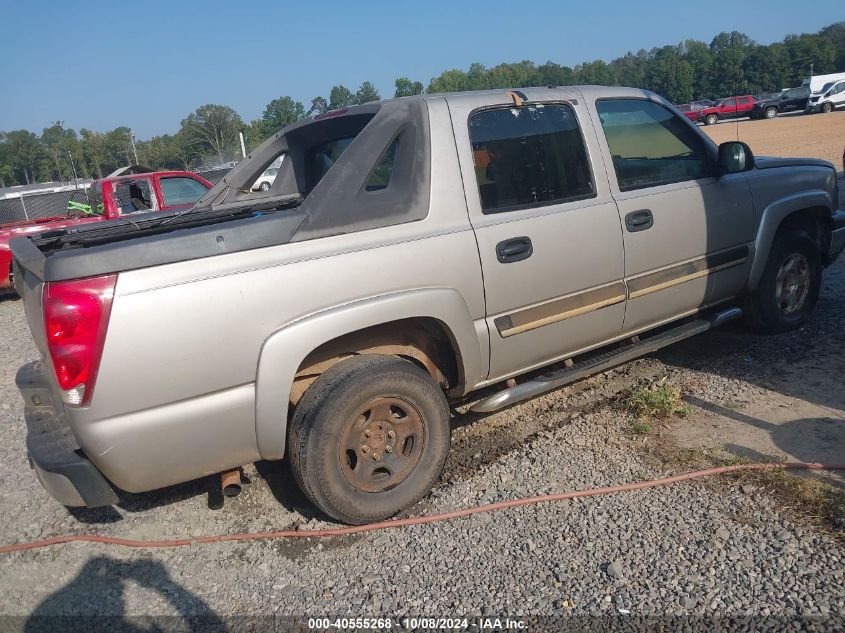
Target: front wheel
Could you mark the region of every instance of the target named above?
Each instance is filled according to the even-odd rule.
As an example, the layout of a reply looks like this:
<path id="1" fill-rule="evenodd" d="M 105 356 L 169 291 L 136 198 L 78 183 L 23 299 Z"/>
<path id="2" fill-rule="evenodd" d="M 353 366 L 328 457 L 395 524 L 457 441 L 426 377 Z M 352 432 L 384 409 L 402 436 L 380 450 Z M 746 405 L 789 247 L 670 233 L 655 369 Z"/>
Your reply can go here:
<path id="1" fill-rule="evenodd" d="M 705 118 L 705 123 L 708 125 L 713 125 L 717 123 L 719 119 L 717 115 L 713 114 L 709 115 Z"/>
<path id="2" fill-rule="evenodd" d="M 776 108 L 772 107 L 770 107 L 765 110 L 765 117 L 768 119 L 772 119 L 776 117 L 778 112 Z"/>
<path id="3" fill-rule="evenodd" d="M 342 361 L 323 373 L 305 393 L 297 405 L 290 426 L 288 452 L 291 468 L 298 485 L 314 504 L 331 517 L 350 524 L 362 524 L 385 519 L 414 504 L 430 490 L 442 472 L 450 446 L 450 415 L 447 401 L 441 388 L 427 373 L 412 362 L 394 356 L 362 355 Z"/>
<path id="4" fill-rule="evenodd" d="M 822 270 L 821 258 L 816 243 L 805 231 L 795 230 L 781 233 L 776 237 L 757 289 L 747 297 L 745 309 L 746 322 L 754 330 L 766 333 L 779 333 L 796 329 L 804 324 L 812 313 L 818 298 L 821 284 Z"/>
<path id="5" fill-rule="evenodd" d="M 259 190 L 262 192 L 267 192 L 270 188 L 270 183 L 266 182 L 262 182 L 259 186 Z"/>
<path id="6" fill-rule="evenodd" d="M 822 105 L 822 112 L 824 113 L 828 113 L 832 112 L 833 108 L 833 104 L 829 102 L 827 102 Z"/>

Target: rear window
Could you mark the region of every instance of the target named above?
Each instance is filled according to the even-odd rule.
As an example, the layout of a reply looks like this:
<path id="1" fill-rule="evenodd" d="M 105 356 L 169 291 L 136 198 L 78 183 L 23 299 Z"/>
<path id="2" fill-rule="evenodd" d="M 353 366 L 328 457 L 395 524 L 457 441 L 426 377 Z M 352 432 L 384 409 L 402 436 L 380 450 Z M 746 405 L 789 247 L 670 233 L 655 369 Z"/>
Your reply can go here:
<path id="1" fill-rule="evenodd" d="M 585 147 L 576 117 L 570 106 L 565 104 L 538 104 L 534 106 L 485 110 L 470 116 L 469 127 L 477 182 L 483 213 L 491 213 L 568 201 L 593 195 L 593 186 Z"/>
<path id="2" fill-rule="evenodd" d="M 354 135 L 329 141 L 312 147 L 306 154 L 306 179 L 308 191 L 312 190 L 334 164 L 354 139 Z"/>

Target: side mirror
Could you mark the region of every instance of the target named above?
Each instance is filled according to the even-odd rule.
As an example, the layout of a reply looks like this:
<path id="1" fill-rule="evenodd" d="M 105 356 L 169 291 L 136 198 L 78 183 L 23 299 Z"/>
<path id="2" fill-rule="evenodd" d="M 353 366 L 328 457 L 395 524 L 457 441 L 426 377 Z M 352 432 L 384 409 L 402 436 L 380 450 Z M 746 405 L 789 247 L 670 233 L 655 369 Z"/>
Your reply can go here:
<path id="1" fill-rule="evenodd" d="M 718 162 L 719 168 L 722 174 L 735 173 L 746 171 L 754 168 L 754 159 L 753 154 L 749 146 L 745 143 L 738 141 L 729 141 L 719 145 L 718 152 Z"/>

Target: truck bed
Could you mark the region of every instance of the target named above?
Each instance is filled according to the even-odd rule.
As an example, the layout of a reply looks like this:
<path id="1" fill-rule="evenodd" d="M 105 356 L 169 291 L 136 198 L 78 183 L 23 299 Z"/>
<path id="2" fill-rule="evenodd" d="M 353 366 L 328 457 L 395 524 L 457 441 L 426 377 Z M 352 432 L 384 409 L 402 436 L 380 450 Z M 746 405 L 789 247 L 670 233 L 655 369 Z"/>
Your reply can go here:
<path id="1" fill-rule="evenodd" d="M 298 199 L 274 209 L 264 210 L 249 208 L 234 210 L 194 209 L 189 212 L 149 213 L 90 226 L 76 226 L 26 237 L 14 238 L 10 244 L 17 264 L 43 281 L 57 281 L 113 273 L 286 243 L 291 239 L 306 215 L 295 209 Z"/>

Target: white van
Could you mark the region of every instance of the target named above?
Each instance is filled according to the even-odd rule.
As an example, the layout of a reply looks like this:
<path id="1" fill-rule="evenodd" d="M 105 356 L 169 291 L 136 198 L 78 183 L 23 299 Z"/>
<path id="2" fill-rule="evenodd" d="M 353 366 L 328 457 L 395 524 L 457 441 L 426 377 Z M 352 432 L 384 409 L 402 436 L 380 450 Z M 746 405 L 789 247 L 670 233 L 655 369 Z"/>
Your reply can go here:
<path id="1" fill-rule="evenodd" d="M 805 110 L 808 113 L 820 112 L 829 113 L 839 107 L 845 106 L 845 77 L 842 80 L 829 82 L 823 86 L 818 94 L 812 94 L 808 100 Z"/>
<path id="2" fill-rule="evenodd" d="M 831 82 L 836 82 L 841 80 L 845 80 L 845 72 L 839 72 L 841 73 L 836 73 L 821 75 L 815 75 L 804 79 L 801 86 L 809 86 L 811 93 L 819 93 L 825 85 Z"/>

